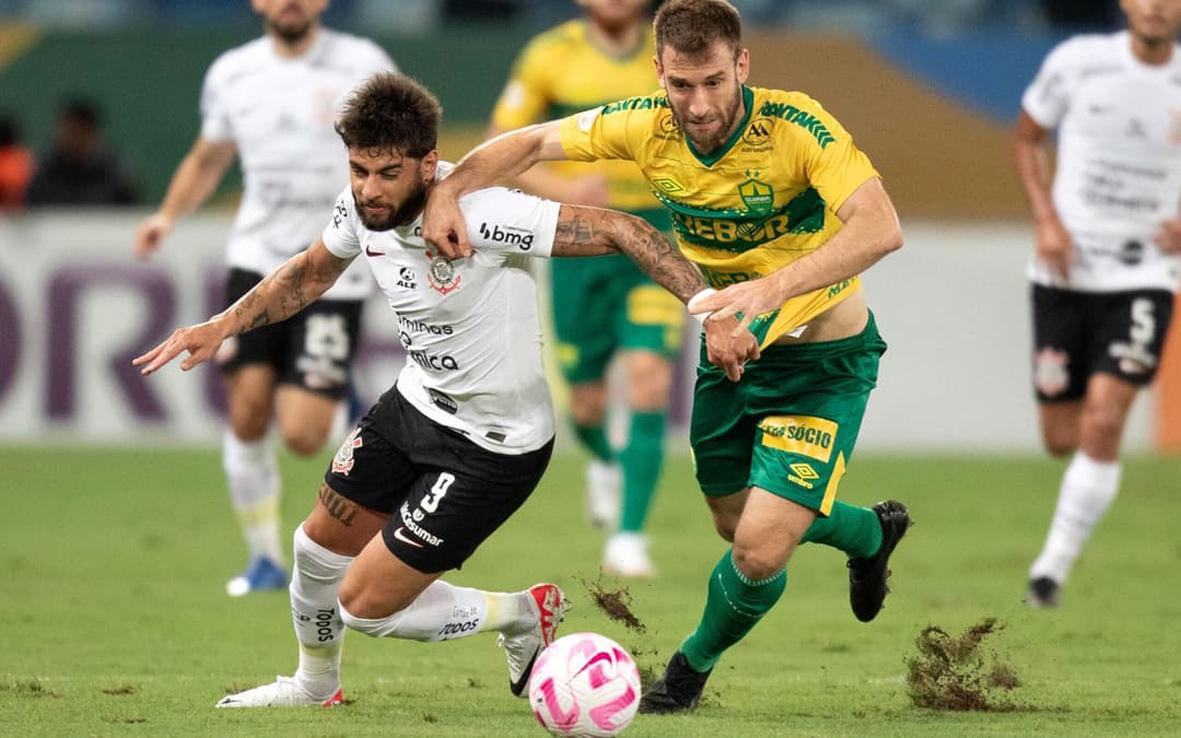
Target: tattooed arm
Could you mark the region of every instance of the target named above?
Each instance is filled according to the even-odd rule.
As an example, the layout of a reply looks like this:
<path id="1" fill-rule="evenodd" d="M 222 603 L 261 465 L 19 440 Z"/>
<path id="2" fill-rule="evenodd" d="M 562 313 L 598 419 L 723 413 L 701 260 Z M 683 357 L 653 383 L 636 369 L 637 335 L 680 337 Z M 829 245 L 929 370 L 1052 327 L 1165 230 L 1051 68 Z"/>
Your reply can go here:
<path id="1" fill-rule="evenodd" d="M 240 299 L 224 311 L 197 325 L 178 329 L 165 341 L 133 361 L 134 366 L 142 366 L 141 374 L 150 374 L 168 363 L 183 351 L 188 351 L 190 356 L 181 363 L 181 369 L 186 371 L 212 358 L 224 339 L 259 327 L 279 322 L 295 314 L 317 299 L 330 288 L 352 260 L 339 258 L 328 251 L 322 240 L 318 240 L 315 244 L 293 257 L 266 277 Z"/>
<path id="2" fill-rule="evenodd" d="M 625 253 L 649 276 L 686 304 L 696 294 L 707 287 L 698 269 L 682 255 L 679 250 L 647 222 L 638 217 L 613 210 L 562 204 L 559 215 L 552 253 L 554 257 L 594 256 L 615 252 Z"/>
<path id="3" fill-rule="evenodd" d="M 698 269 L 682 255 L 677 247 L 672 244 L 652 226 L 638 217 L 611 210 L 563 204 L 560 211 L 552 252 L 553 257 L 592 256 L 615 252 L 625 253 L 647 274 L 686 304 L 695 295 L 707 287 Z M 758 343 L 749 331 L 736 331 L 739 322 L 734 318 L 709 318 L 703 321 L 707 353 L 710 362 L 723 369 L 730 381 L 738 381 L 742 374 L 744 362 L 759 359 Z"/>

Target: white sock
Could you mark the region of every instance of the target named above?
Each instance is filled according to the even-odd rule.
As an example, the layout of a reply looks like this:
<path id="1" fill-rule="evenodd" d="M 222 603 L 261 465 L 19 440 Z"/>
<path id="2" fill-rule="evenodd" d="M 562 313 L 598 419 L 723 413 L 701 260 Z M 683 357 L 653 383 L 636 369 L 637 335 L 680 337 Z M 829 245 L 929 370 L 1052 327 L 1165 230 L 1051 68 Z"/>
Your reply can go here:
<path id="1" fill-rule="evenodd" d="M 1102 517 L 1117 495 L 1121 470 L 1119 462 L 1098 462 L 1080 451 L 1076 451 L 1063 477 L 1056 509 L 1043 550 L 1030 569 L 1030 578 L 1048 577 L 1061 585 L 1065 582 L 1070 569 L 1096 524 Z"/>
<path id="2" fill-rule="evenodd" d="M 266 556 L 282 566 L 285 560 L 280 540 L 280 481 L 274 452 L 265 439 L 251 442 L 239 440 L 231 431 L 226 431 L 223 442 L 223 468 L 226 474 L 231 500 L 247 544 L 250 558 Z"/>
<path id="3" fill-rule="evenodd" d="M 300 649 L 299 666 L 294 677 L 298 686 L 314 697 L 328 700 L 339 688 L 339 673 L 344 634 L 344 625 L 337 607 L 339 585 L 354 558 L 335 553 L 321 546 L 307 536 L 301 523 L 294 536 L 294 565 L 289 589 L 293 622 Z"/>
<path id="4" fill-rule="evenodd" d="M 535 616 L 530 605 L 528 592 L 506 593 L 487 592 L 476 589 L 457 587 L 437 579 L 428 587 L 405 609 L 383 618 L 371 619 L 355 617 L 341 605 L 340 610 L 345 624 L 349 627 L 375 637 L 391 637 L 430 642 L 460 638 L 486 631 L 517 632 L 534 625 Z"/>

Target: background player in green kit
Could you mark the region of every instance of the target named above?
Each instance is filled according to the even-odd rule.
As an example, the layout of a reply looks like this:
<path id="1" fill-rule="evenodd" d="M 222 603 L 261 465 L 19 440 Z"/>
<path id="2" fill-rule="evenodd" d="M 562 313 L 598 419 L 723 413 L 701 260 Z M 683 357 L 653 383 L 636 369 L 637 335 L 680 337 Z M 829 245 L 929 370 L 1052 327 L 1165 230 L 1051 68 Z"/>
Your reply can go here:
<path id="1" fill-rule="evenodd" d="M 571 390 L 570 410 L 576 435 L 593 458 L 587 471 L 589 513 L 594 523 L 619 529 L 608 539 L 603 562 L 604 570 L 626 576 L 644 577 L 654 573 L 643 531 L 661 469 L 665 423 L 674 360 L 682 350 L 683 305 L 640 272 L 630 260 L 612 255 L 571 264 L 555 261 L 551 266 L 551 294 L 558 360 Z M 492 116 L 491 135 L 599 106 L 621 98 L 650 93 L 656 81 L 651 62 L 655 49 L 647 16 L 648 0 L 578 0 L 585 17 L 566 22 L 534 38 L 520 54 Z M 669 214 L 652 195 L 639 169 L 629 161 L 585 163 L 563 162 L 533 168 L 516 180 L 522 188 L 549 199 L 628 211 L 667 233 L 671 227 Z M 611 360 L 618 353 L 623 357 L 630 417 L 627 441 L 617 452 L 609 443 L 605 420 L 609 394 L 604 380 Z"/>

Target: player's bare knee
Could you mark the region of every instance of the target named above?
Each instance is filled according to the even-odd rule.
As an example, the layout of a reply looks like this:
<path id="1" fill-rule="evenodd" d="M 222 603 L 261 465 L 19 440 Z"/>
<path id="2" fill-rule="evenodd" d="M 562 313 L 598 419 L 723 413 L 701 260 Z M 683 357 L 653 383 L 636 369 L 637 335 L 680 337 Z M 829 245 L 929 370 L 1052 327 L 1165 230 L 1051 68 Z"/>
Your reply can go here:
<path id="1" fill-rule="evenodd" d="M 327 431 L 310 425 L 296 428 L 284 428 L 280 430 L 284 444 L 292 453 L 302 457 L 308 457 L 317 454 L 323 447 L 327 437 Z"/>
<path id="2" fill-rule="evenodd" d="M 260 404 L 247 403 L 245 406 L 231 407 L 229 415 L 229 424 L 232 432 L 240 440 L 246 442 L 258 441 L 266 435 L 270 421 L 268 408 L 264 407 Z"/>
<path id="3" fill-rule="evenodd" d="M 745 545 L 740 542 L 736 542 L 733 548 L 732 553 L 734 564 L 743 575 L 752 580 L 762 580 L 770 578 L 783 569 L 786 563 L 783 559 L 782 553 L 766 545 Z"/>
<path id="4" fill-rule="evenodd" d="M 1043 438 L 1043 444 L 1047 452 L 1054 457 L 1063 457 L 1072 454 L 1077 448 L 1077 439 L 1073 434 L 1070 436 L 1056 436 L 1048 435 Z"/>

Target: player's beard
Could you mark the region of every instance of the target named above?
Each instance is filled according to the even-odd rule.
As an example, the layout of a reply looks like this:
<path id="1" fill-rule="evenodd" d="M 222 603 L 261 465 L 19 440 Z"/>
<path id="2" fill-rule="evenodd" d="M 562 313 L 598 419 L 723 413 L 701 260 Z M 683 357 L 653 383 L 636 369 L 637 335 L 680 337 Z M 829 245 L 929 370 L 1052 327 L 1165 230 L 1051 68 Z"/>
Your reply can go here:
<path id="1" fill-rule="evenodd" d="M 354 193 L 354 198 L 357 203 L 357 214 L 362 224 L 367 229 L 374 232 L 388 231 L 396 227 L 407 225 L 419 215 L 424 205 L 427 193 L 427 188 L 425 184 L 420 183 L 410 194 L 400 207 L 390 207 L 389 213 L 385 217 L 378 219 L 373 219 L 367 216 L 364 209 L 365 205 L 374 205 L 382 203 L 363 203 Z"/>
<path id="2" fill-rule="evenodd" d="M 300 22 L 283 24 L 268 19 L 266 22 L 267 29 L 274 34 L 284 43 L 290 46 L 296 45 L 307 38 L 312 29 L 313 24 L 310 19 L 306 18 Z"/>
<path id="3" fill-rule="evenodd" d="M 670 107 L 673 116 L 677 124 L 686 137 L 690 139 L 695 147 L 700 153 L 708 155 L 719 149 L 730 134 L 741 107 L 741 86 L 736 91 L 734 100 L 728 109 L 721 111 L 721 123 L 717 133 L 704 140 L 699 140 L 690 135 L 689 128 L 685 125 L 685 121 L 674 107 Z"/>

